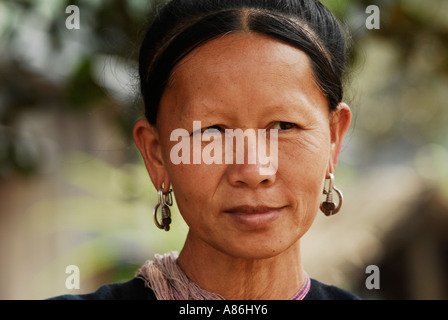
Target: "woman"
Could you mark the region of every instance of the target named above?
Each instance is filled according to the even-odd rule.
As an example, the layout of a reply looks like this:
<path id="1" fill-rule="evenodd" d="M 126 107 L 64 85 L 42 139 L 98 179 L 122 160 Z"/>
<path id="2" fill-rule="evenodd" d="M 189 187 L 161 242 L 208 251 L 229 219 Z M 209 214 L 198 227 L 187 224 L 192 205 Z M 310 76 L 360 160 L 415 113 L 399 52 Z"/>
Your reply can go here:
<path id="1" fill-rule="evenodd" d="M 342 79 L 346 57 L 344 35 L 333 15 L 319 1 L 303 0 L 260 1 L 253 0 L 172 0 L 162 8 L 143 40 L 140 53 L 140 79 L 147 118 L 137 121 L 134 130 L 134 137 L 152 181 L 159 193 L 159 202 L 154 211 L 155 224 L 162 229 L 169 230 L 170 219 L 169 210 L 174 192 L 179 210 L 190 228 L 184 246 L 178 256 L 172 253 L 159 256 L 145 264 L 134 279 L 127 283 L 103 286 L 96 292 L 70 298 L 105 299 L 136 298 L 169 299 L 358 299 L 354 295 L 338 288 L 325 285 L 309 277 L 301 265 L 300 239 L 308 231 L 319 209 L 329 216 L 340 210 L 343 195 L 334 185 L 334 174 L 344 135 L 351 122 L 350 108 L 342 102 Z M 233 140 L 241 138 L 249 143 L 241 145 Z"/>

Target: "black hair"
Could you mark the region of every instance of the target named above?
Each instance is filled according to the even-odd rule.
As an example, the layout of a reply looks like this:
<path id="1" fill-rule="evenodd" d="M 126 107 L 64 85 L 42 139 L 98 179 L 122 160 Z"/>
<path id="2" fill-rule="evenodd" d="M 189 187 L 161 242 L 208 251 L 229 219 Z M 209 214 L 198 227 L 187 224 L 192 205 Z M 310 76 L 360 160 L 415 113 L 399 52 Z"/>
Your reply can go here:
<path id="1" fill-rule="evenodd" d="M 218 36 L 237 31 L 256 32 L 280 40 L 301 50 L 309 56 L 314 78 L 317 84 L 327 99 L 330 110 L 335 110 L 338 104 L 342 101 L 343 93 L 342 79 L 346 65 L 346 46 L 344 33 L 339 23 L 329 10 L 317 0 L 171 0 L 162 7 L 147 31 L 140 48 L 139 65 L 140 88 L 145 108 L 145 116 L 151 124 L 156 125 L 159 103 L 172 72 L 177 63 L 197 47 Z"/>

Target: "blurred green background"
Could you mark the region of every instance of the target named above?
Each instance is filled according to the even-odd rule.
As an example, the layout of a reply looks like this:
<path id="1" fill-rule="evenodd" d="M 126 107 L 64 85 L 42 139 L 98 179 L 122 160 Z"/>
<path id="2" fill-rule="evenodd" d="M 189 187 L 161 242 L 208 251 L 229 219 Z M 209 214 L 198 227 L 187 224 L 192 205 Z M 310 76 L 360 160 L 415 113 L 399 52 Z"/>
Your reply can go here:
<path id="1" fill-rule="evenodd" d="M 65 293 L 80 293 L 93 291 L 101 284 L 129 280 L 141 265 L 155 254 L 181 249 L 188 228 L 174 208 L 172 230 L 168 233 L 157 229 L 151 220 L 157 195 L 131 138 L 133 124 L 141 115 L 141 101 L 139 96 L 136 63 L 139 42 L 156 9 L 163 1 L 135 0 L 70 1 L 52 0 L 0 0 L 0 299 L 41 299 Z M 303 239 L 305 268 L 311 276 L 354 292 L 366 299 L 448 299 L 448 2 L 443 0 L 423 1 L 374 1 L 380 10 L 380 29 L 366 29 L 368 1 L 328 0 L 324 2 L 344 23 L 351 35 L 350 67 L 346 83 L 346 99 L 354 113 L 354 121 L 346 139 L 336 174 L 336 183 L 345 195 L 344 207 L 339 215 L 329 218 L 319 214 L 312 228 Z M 80 290 L 68 290 L 65 285 L 68 265 L 78 265 L 80 272 Z M 380 272 L 380 289 L 366 289 L 366 266 L 378 265 Z M 80 29 L 67 30 L 65 23 L 70 14 L 64 11 L 69 4 L 80 8 Z"/>

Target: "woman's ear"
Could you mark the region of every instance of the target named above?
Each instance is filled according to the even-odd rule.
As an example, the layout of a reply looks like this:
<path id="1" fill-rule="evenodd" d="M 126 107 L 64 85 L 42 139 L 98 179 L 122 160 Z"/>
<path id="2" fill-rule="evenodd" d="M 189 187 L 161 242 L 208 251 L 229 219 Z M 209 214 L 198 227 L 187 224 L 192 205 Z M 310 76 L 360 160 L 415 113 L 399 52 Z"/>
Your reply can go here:
<path id="1" fill-rule="evenodd" d="M 147 170 L 154 185 L 157 190 L 164 186 L 164 192 L 168 192 L 170 185 L 169 179 L 162 156 L 160 136 L 157 128 L 149 123 L 145 118 L 137 121 L 134 127 L 133 134 L 134 141 L 142 156 Z"/>
<path id="2" fill-rule="evenodd" d="M 329 178 L 329 173 L 333 173 L 335 171 L 339 157 L 342 145 L 343 139 L 350 125 L 352 117 L 351 111 L 348 105 L 344 103 L 340 103 L 337 107 L 335 111 L 332 112 L 330 121 L 331 139 L 331 145 L 330 154 L 329 165 L 327 169 L 326 177 Z"/>

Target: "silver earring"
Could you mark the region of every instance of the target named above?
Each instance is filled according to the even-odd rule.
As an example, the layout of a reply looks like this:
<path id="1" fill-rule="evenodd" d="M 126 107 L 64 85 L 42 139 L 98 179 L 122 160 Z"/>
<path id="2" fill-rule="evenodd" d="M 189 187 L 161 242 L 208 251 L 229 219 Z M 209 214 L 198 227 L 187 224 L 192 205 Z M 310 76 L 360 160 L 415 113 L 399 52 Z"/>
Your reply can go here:
<path id="1" fill-rule="evenodd" d="M 331 172 L 330 175 L 330 181 L 328 190 L 329 191 L 325 190 L 325 185 L 324 187 L 323 194 L 326 194 L 326 200 L 322 202 L 320 206 L 320 210 L 327 216 L 330 216 L 335 214 L 338 213 L 342 205 L 343 199 L 343 195 L 342 193 L 339 189 L 334 186 L 334 176 Z M 336 204 L 333 200 L 333 190 L 335 191 L 339 199 L 337 206 Z"/>
<path id="2" fill-rule="evenodd" d="M 154 221 L 156 225 L 159 229 L 164 229 L 165 231 L 169 231 L 170 227 L 171 219 L 171 214 L 169 206 L 172 206 L 173 202 L 172 197 L 172 189 L 169 190 L 167 194 L 163 194 L 163 188 L 158 189 L 158 202 L 154 209 L 153 213 Z M 157 213 L 158 209 L 161 205 L 162 221 L 160 224 L 157 217 Z"/>

